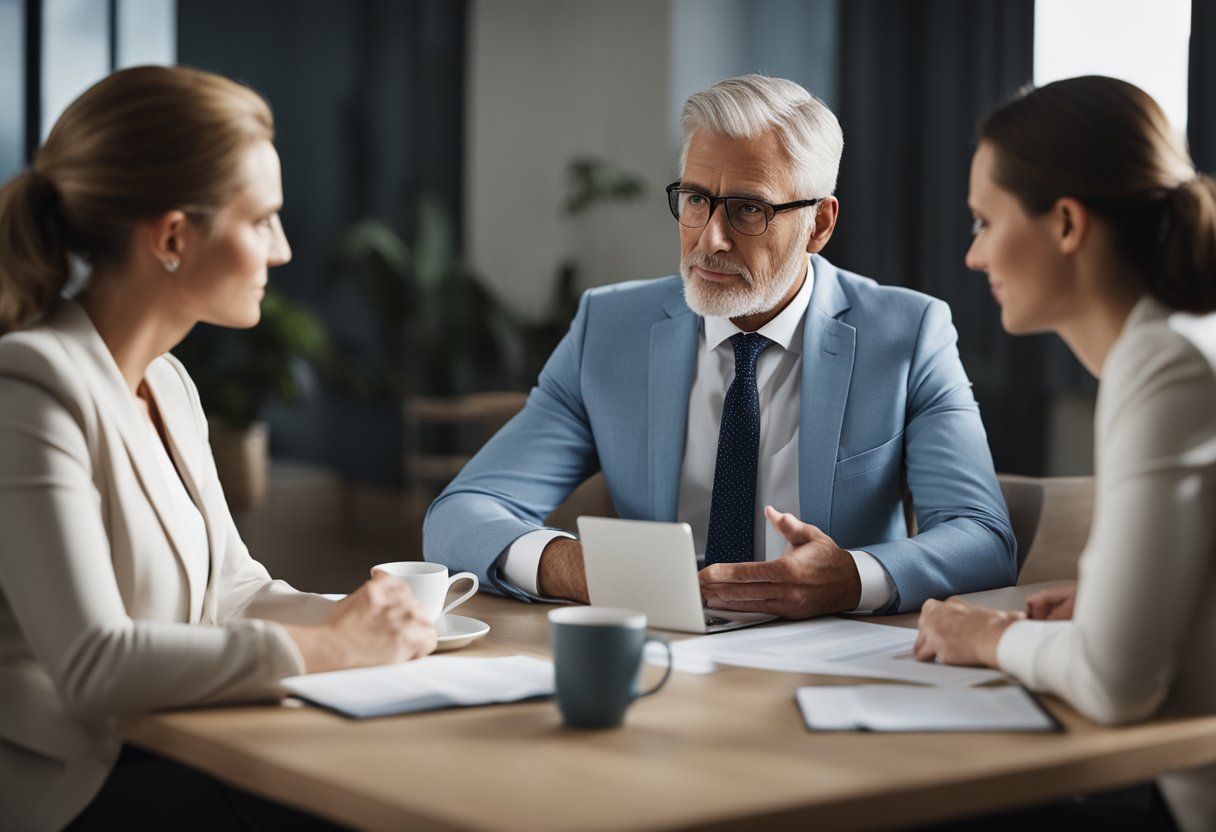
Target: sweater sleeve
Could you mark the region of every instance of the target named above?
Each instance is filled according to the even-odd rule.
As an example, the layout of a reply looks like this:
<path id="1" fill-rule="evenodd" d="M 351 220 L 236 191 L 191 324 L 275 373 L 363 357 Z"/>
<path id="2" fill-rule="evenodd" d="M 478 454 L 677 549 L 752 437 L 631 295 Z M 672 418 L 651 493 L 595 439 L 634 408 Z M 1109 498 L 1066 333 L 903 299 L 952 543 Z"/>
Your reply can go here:
<path id="1" fill-rule="evenodd" d="M 1108 724 L 1134 721 L 1150 715 L 1162 704 L 1176 675 L 1183 639 L 1208 587 L 1206 580 L 1214 550 L 1216 515 L 1216 384 L 1210 365 L 1192 343 L 1161 323 L 1137 328 L 1118 343 L 1108 359 L 1098 406 L 1095 514 L 1089 540 L 1079 562 L 1078 591 L 1072 621 L 1020 621 L 1009 626 L 998 645 L 998 664 L 1030 687 L 1058 695 L 1089 718 Z"/>

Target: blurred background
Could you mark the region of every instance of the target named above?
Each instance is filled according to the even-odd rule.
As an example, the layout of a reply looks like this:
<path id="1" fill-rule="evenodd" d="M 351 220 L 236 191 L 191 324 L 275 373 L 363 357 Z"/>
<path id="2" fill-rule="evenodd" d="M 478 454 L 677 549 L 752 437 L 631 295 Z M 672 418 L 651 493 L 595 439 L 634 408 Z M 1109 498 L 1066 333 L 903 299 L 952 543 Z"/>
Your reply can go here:
<path id="1" fill-rule="evenodd" d="M 824 253 L 838 266 L 937 296 L 950 303 L 998 471 L 1035 475 L 1090 473 L 1095 384 L 1054 337 L 1006 337 L 984 280 L 963 266 L 971 221 L 964 200 L 978 116 L 1022 86 L 1090 72 L 1115 75 L 1142 86 L 1162 103 L 1204 171 L 1216 167 L 1216 10 L 1211 0 L 613 0 L 0 0 L 0 178 L 25 166 L 65 104 L 114 67 L 176 62 L 226 74 L 259 90 L 275 109 L 286 202 L 282 215 L 295 259 L 273 272 L 262 326 L 242 334 L 200 328 L 177 350 L 200 385 L 227 491 L 255 556 L 307 589 L 349 589 L 372 562 L 419 556 L 419 520 L 428 500 L 521 401 L 545 358 L 567 328 L 580 292 L 591 286 L 676 272 L 677 229 L 666 208 L 663 187 L 678 177 L 679 109 L 687 95 L 729 75 L 755 71 L 796 79 L 822 98 L 839 116 L 845 135 L 838 230 Z"/>

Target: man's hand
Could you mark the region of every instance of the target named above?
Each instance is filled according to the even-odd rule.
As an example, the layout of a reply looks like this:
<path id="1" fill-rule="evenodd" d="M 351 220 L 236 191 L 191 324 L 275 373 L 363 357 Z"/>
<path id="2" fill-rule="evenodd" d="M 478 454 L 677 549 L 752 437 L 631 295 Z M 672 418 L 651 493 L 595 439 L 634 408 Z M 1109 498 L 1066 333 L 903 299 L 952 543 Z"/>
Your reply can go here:
<path id="1" fill-rule="evenodd" d="M 778 512 L 766 505 L 765 516 L 790 544 L 780 559 L 772 561 L 709 565 L 699 573 L 703 601 L 710 608 L 769 613 L 787 619 L 802 619 L 856 609 L 861 593 L 861 583 L 853 557 L 815 526 L 804 523 L 791 514 Z"/>
<path id="2" fill-rule="evenodd" d="M 552 540 L 544 547 L 539 564 L 538 577 L 538 589 L 541 595 L 572 600 L 585 604 L 589 602 L 589 598 L 584 567 L 581 542 L 569 538 L 559 537 Z"/>
<path id="3" fill-rule="evenodd" d="M 996 611 L 976 606 L 951 598 L 944 602 L 931 599 L 925 602 L 919 617 L 919 631 L 914 646 L 914 656 L 921 661 L 932 661 L 936 659 L 948 664 L 997 667 L 997 646 L 1001 636 L 1011 623 L 1024 617 L 1022 612 Z"/>
<path id="4" fill-rule="evenodd" d="M 1039 620 L 1067 620 L 1072 618 L 1076 593 L 1076 581 L 1065 585 L 1053 587 L 1041 591 L 1029 597 L 1026 603 L 1026 613 L 1028 618 Z"/>

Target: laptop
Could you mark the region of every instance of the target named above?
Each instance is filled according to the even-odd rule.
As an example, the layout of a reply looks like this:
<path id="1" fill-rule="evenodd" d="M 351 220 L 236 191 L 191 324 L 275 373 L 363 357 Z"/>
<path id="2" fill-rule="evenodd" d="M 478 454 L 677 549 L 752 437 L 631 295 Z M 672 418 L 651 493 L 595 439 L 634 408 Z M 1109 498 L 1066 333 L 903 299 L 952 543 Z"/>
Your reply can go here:
<path id="1" fill-rule="evenodd" d="M 702 606 L 692 532 L 688 523 L 673 523 L 580 516 L 577 520 L 581 540 L 590 601 L 594 605 L 625 607 L 646 613 L 649 627 L 703 634 L 736 629 L 774 620 L 776 615 L 707 609 Z"/>

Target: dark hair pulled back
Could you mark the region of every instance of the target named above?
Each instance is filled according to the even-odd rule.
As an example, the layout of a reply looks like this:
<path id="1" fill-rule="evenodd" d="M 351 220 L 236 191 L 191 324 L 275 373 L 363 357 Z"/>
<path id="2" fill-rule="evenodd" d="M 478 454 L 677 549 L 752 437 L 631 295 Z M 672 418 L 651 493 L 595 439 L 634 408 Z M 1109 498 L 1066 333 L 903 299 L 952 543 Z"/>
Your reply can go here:
<path id="1" fill-rule="evenodd" d="M 1030 215 L 1042 215 L 1064 196 L 1076 199 L 1111 226 L 1120 252 L 1143 277 L 1147 291 L 1166 305 L 1179 310 L 1205 312 L 1216 310 L 1216 180 L 1196 172 L 1182 138 L 1175 133 L 1161 108 L 1146 92 L 1129 83 L 1104 76 L 1083 76 L 1025 90 L 989 113 L 980 124 L 979 139 L 995 149 L 994 177 L 998 185 L 1013 194 Z"/>

